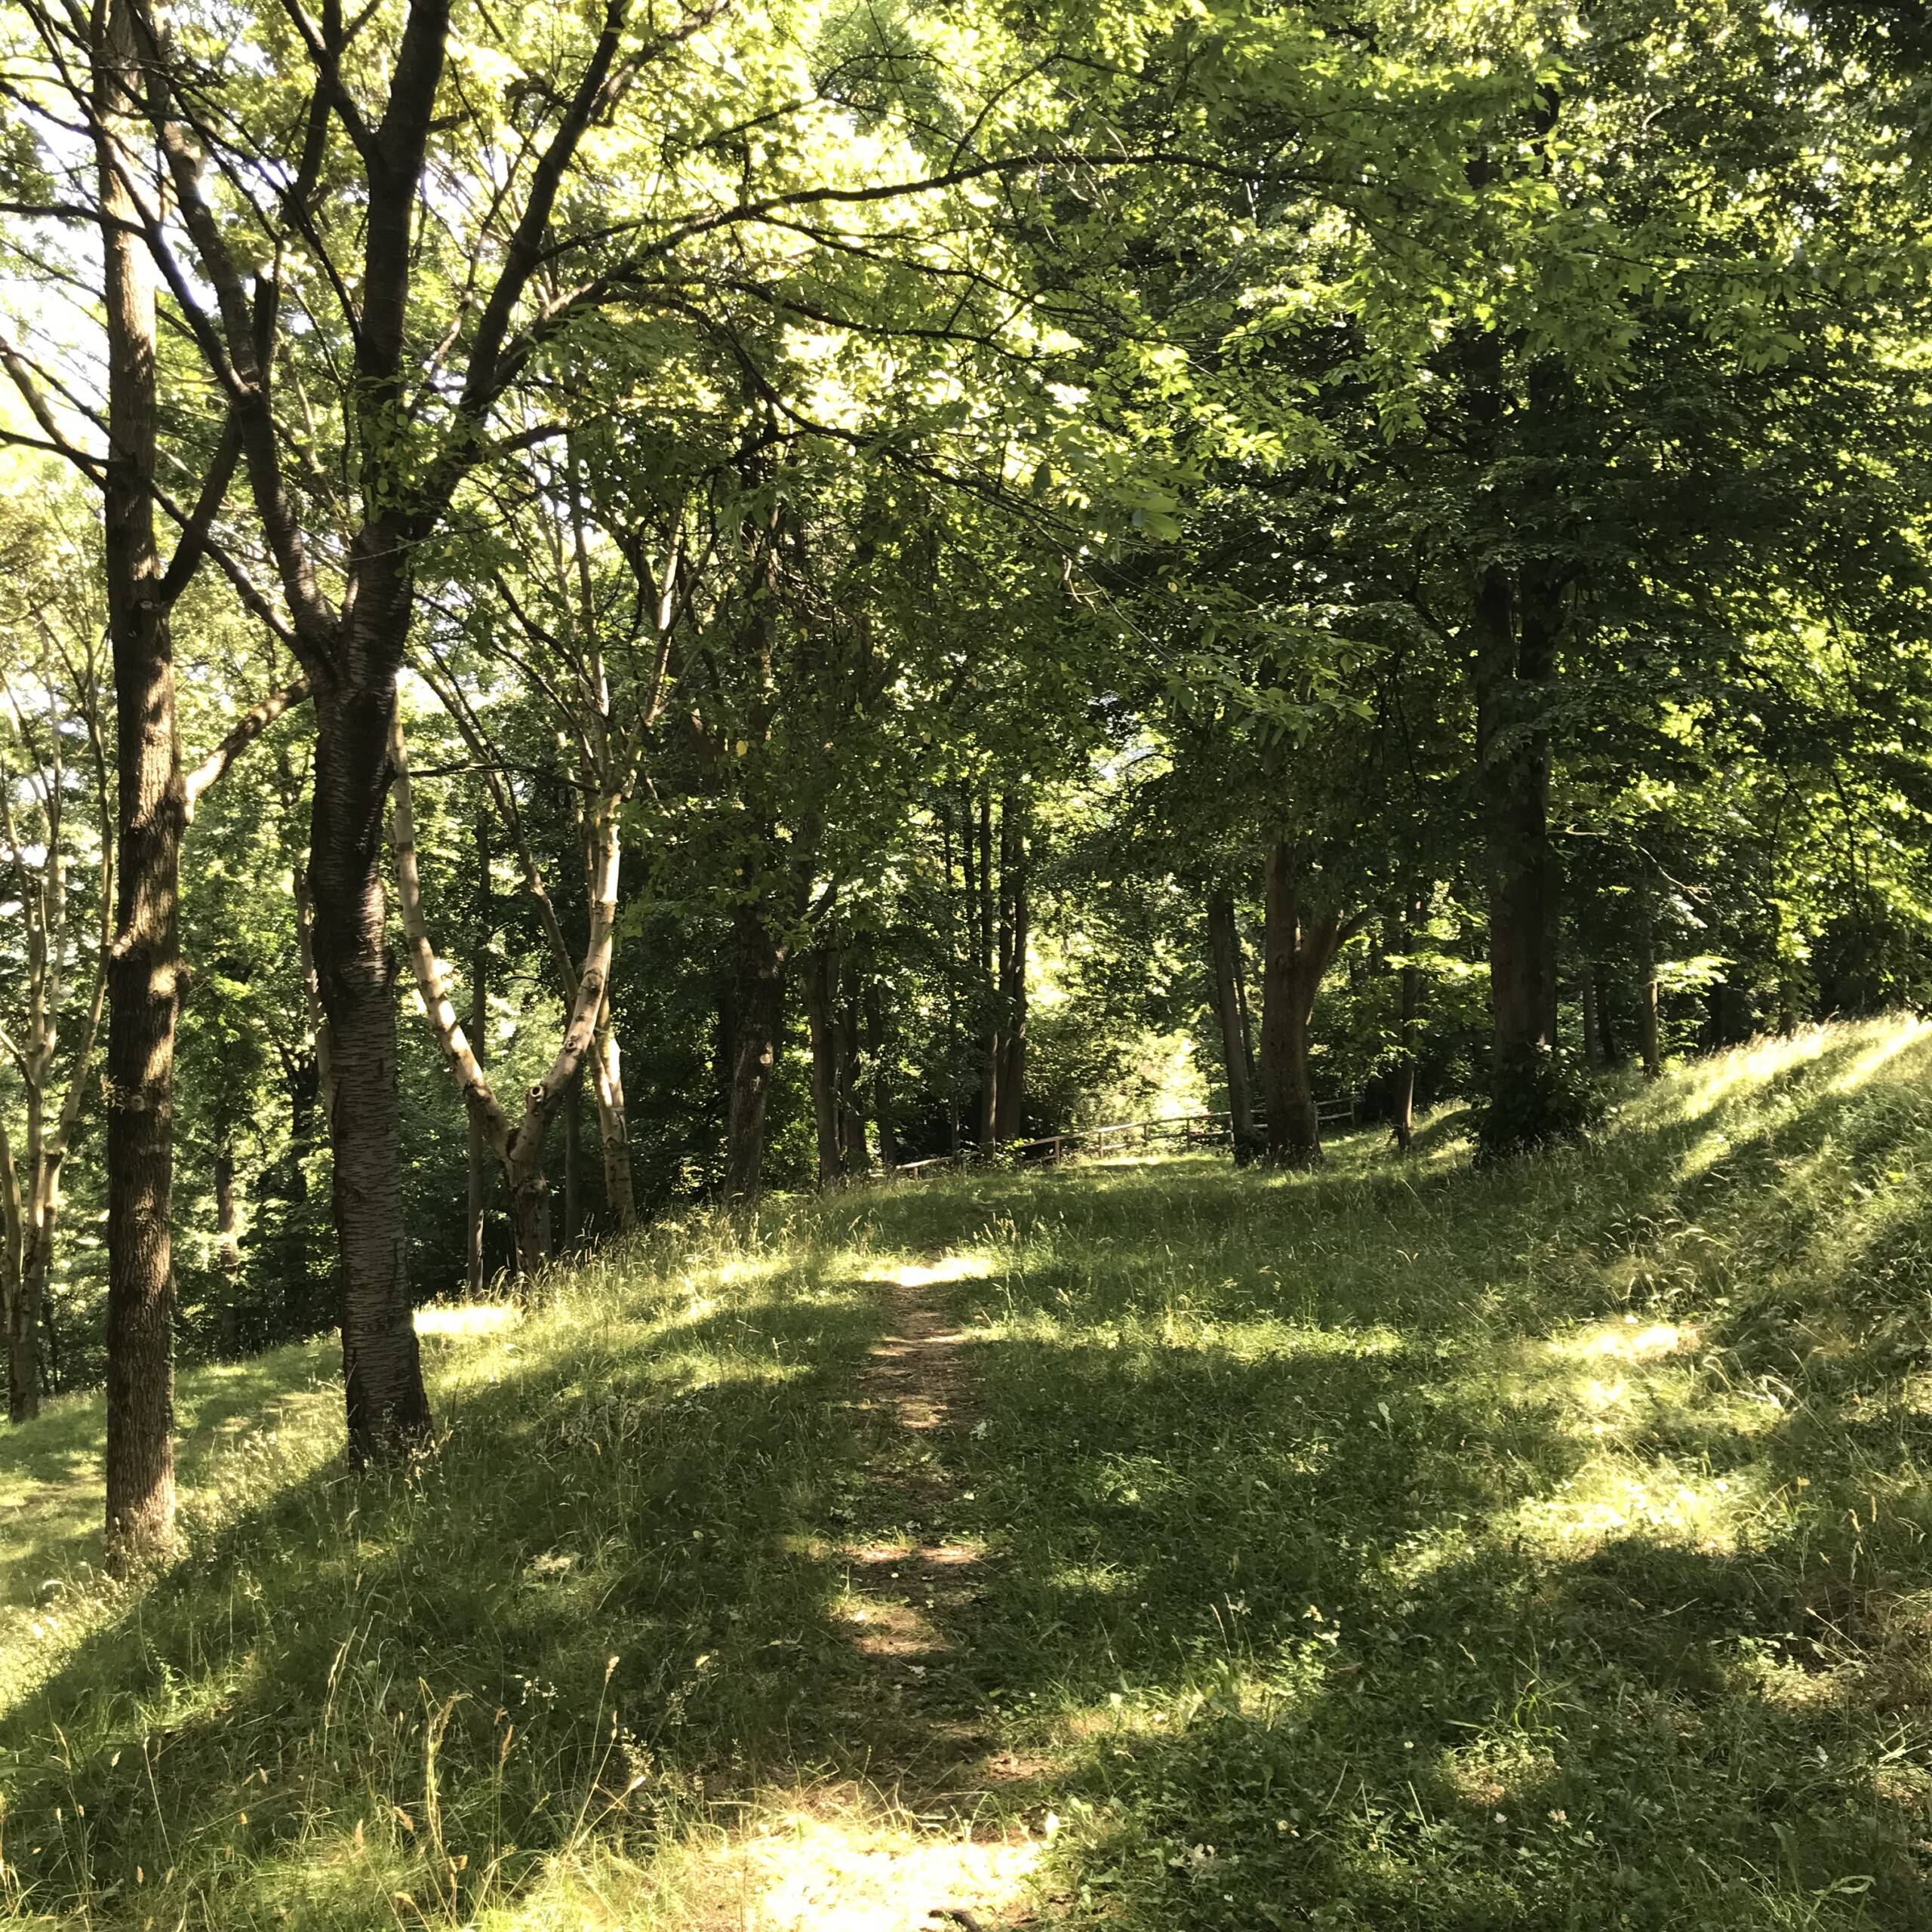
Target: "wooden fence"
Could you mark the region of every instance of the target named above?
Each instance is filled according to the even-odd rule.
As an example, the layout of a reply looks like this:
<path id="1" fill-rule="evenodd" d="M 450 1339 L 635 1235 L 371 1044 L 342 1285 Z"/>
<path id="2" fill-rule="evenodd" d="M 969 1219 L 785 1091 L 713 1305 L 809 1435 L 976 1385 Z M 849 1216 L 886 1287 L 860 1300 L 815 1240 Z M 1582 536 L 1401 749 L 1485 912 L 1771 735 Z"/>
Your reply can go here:
<path id="1" fill-rule="evenodd" d="M 1000 1151 L 1026 1161 L 1052 1164 L 1075 1156 L 1104 1154 L 1134 1146 L 1226 1146 L 1232 1144 L 1232 1118 L 1226 1111 L 1112 1124 L 1004 1144 Z M 894 1176 L 916 1177 L 935 1169 L 972 1166 L 982 1158 L 979 1148 L 968 1146 L 953 1152 L 898 1164 L 891 1171 Z M 1357 1109 L 1352 1100 L 1318 1102 L 1317 1113 L 1321 1128 L 1352 1126 Z M 1264 1116 L 1257 1115 L 1257 1127 L 1263 1124 Z"/>

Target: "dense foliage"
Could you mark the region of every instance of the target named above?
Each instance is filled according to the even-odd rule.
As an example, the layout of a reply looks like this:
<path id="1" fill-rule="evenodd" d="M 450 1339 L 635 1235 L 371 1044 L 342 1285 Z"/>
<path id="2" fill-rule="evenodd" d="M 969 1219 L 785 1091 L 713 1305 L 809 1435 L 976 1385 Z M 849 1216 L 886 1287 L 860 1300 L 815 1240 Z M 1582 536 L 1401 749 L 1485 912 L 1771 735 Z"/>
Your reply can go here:
<path id="1" fill-rule="evenodd" d="M 1924 66 L 1904 23 L 1721 1 L 1309 5 L 577 6 L 109 5 L 93 14 L 18 0 L 3 15 L 9 471 L 0 507 L 9 889 L 4 937 L 5 1268 L 14 1410 L 100 1379 L 122 1308 L 136 1392 L 165 1355 L 229 1356 L 343 1322 L 358 1456 L 426 1426 L 408 1307 L 697 1198 L 804 1186 L 964 1149 L 988 1158 L 1108 1117 L 1225 1108 L 1238 1153 L 1311 1164 L 1324 1117 L 1387 1121 L 1406 1147 L 1417 1106 L 1464 1096 L 1487 1158 L 1589 1134 L 1600 1072 L 1927 994 Z M 158 1214 L 174 1247 L 128 1259 Z M 110 1297 L 110 1225 L 133 1271 Z"/>

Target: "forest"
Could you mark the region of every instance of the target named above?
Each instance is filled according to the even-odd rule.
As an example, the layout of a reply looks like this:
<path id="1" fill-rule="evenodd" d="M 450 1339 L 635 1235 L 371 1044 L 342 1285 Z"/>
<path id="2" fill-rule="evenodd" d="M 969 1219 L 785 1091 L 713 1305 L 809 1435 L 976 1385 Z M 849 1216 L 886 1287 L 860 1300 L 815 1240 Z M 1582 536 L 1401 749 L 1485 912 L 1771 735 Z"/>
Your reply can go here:
<path id="1" fill-rule="evenodd" d="M 0 1923 L 97 1926 L 1422 1927 L 1915 1926 L 1932 1868 L 1932 15 L 1899 0 L 0 0 Z"/>

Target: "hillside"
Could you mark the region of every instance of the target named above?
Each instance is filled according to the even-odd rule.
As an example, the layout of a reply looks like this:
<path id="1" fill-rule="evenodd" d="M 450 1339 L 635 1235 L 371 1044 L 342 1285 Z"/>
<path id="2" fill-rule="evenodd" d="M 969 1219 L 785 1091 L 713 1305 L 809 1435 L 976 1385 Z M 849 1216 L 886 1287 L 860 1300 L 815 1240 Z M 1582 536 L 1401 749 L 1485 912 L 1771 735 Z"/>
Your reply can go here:
<path id="1" fill-rule="evenodd" d="M 1313 1177 L 1266 1177 L 1210 1158 L 943 1180 L 771 1205 L 750 1224 L 692 1219 L 553 1278 L 535 1309 L 427 1312 L 441 1447 L 407 1478 L 347 1476 L 326 1344 L 183 1378 L 189 1561 L 143 1594 L 115 1596 L 84 1571 L 97 1504 L 98 1404 L 74 1398 L 0 1438 L 0 1911 L 23 1922 L 105 1927 L 907 1927 L 945 1922 L 1132 1927 L 1903 1927 L 1923 1924 L 1932 1850 L 1932 1027 L 1897 1021 L 1813 1030 L 1630 1087 L 1598 1145 L 1478 1174 L 1446 1119 L 1425 1127 L 1408 1163 L 1362 1134 Z"/>

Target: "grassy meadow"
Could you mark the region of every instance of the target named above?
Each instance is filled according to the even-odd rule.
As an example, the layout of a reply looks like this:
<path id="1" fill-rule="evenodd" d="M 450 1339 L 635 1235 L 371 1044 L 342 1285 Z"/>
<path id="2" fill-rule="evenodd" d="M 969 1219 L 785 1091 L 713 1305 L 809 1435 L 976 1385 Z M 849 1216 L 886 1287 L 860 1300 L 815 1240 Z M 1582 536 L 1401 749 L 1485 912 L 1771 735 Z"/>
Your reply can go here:
<path id="1" fill-rule="evenodd" d="M 76 1398 L 0 1437 L 0 1921 L 95 1927 L 809 1928 L 863 1932 L 952 1923 L 1171 1928 L 1911 1928 L 1932 1915 L 1932 1027 L 1897 1020 L 1813 1030 L 1626 1087 L 1598 1145 L 1478 1174 L 1451 1117 L 1430 1123 L 1407 1162 L 1364 1133 L 1309 1177 L 1241 1173 L 1212 1157 L 957 1177 L 670 1225 L 555 1277 L 532 1309 L 426 1310 L 441 1447 L 405 1475 L 347 1475 L 326 1345 L 183 1377 L 190 1557 L 143 1590 L 118 1592 L 92 1574 L 100 1406 Z M 958 1324 L 958 1387 L 942 1427 L 911 1432 L 866 1393 L 869 1354 L 909 1291 L 938 1301 Z M 928 1602 L 912 1552 L 941 1546 L 964 1583 Z M 918 1641 L 865 1641 L 903 1611 Z"/>

